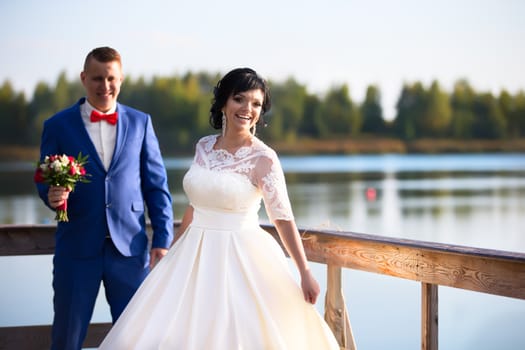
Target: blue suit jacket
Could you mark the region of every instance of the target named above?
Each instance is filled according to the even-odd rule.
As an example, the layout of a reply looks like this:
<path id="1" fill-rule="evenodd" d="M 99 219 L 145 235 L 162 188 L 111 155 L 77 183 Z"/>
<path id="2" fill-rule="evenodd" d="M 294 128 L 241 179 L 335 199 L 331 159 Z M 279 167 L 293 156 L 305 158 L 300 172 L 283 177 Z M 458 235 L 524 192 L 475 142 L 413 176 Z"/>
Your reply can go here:
<path id="1" fill-rule="evenodd" d="M 110 234 L 117 249 L 125 256 L 133 256 L 144 254 L 148 248 L 148 241 L 145 226 L 145 204 L 152 224 L 153 231 L 152 248 L 168 248 L 173 238 L 173 216 L 171 196 L 168 187 L 166 172 L 156 136 L 149 115 L 121 104 L 116 104 L 119 115 L 114 153 L 109 169 L 106 171 L 101 161 L 83 123 L 80 112 L 80 105 L 86 100 L 82 98 L 73 106 L 58 113 L 44 122 L 41 144 L 41 160 L 47 155 L 64 154 L 76 157 L 80 153 L 89 156 L 86 171 L 90 175 L 88 183 L 77 183 L 74 192 L 70 193 L 68 201 L 68 212 L 69 222 L 57 223 L 55 255 L 83 257 L 93 256 L 101 252 L 106 235 Z M 45 204 L 49 206 L 47 198 L 48 186 L 37 183 L 38 192 Z"/>

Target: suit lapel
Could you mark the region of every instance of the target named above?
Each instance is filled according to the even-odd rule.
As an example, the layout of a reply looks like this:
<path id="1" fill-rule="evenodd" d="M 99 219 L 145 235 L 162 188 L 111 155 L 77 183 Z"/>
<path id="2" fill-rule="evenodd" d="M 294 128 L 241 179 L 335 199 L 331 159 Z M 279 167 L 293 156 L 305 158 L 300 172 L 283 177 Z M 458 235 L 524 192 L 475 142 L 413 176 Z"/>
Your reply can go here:
<path id="1" fill-rule="evenodd" d="M 70 130 L 79 130 L 79 135 L 80 139 L 79 141 L 87 146 L 88 150 L 89 157 L 88 161 L 93 162 L 99 167 L 101 171 L 105 172 L 106 171 L 102 162 L 98 155 L 98 153 L 87 131 L 82 118 L 80 110 L 80 106 L 83 102 L 81 98 L 74 111 L 74 118 L 72 118 L 72 122 L 76 125 Z"/>
<path id="2" fill-rule="evenodd" d="M 118 120 L 117 124 L 116 137 L 116 141 L 112 159 L 109 167 L 108 172 L 112 167 L 115 162 L 116 163 L 121 153 L 124 146 L 127 132 L 129 124 L 129 117 L 127 112 L 125 108 L 121 104 L 117 103 Z"/>

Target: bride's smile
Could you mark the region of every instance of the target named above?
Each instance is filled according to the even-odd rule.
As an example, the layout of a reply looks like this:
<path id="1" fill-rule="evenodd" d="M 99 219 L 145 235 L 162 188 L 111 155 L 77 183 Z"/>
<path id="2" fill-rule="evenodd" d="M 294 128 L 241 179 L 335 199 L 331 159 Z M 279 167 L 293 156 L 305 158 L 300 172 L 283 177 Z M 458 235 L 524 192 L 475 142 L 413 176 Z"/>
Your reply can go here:
<path id="1" fill-rule="evenodd" d="M 227 101 L 223 109 L 223 111 L 226 117 L 226 135 L 229 131 L 233 131 L 237 132 L 246 130 L 247 131 L 257 122 L 260 116 L 264 99 L 264 93 L 259 88 L 237 93 L 230 96 Z"/>
<path id="2" fill-rule="evenodd" d="M 246 116 L 238 115 L 237 117 L 241 119 L 247 120 L 251 120 L 252 118 L 250 116 Z"/>

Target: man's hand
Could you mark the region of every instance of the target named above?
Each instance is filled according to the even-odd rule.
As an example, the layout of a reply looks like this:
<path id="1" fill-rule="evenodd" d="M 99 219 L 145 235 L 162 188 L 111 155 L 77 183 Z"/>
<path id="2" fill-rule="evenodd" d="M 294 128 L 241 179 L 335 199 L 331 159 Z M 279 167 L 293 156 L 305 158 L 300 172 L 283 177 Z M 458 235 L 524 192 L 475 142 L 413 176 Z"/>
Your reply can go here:
<path id="1" fill-rule="evenodd" d="M 70 191 L 67 188 L 59 186 L 50 186 L 48 192 L 48 201 L 50 205 L 52 208 L 56 208 L 61 205 L 68 199 Z"/>
<path id="2" fill-rule="evenodd" d="M 168 250 L 169 249 L 159 248 L 152 248 L 150 254 L 150 270 L 154 268 L 157 263 L 167 254 Z"/>

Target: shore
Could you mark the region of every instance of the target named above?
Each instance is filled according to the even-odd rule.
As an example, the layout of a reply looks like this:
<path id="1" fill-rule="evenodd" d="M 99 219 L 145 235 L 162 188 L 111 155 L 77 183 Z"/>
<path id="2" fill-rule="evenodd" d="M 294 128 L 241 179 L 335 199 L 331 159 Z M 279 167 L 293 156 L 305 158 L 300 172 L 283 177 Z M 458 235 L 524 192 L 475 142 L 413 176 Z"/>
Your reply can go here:
<path id="1" fill-rule="evenodd" d="M 453 153 L 494 153 L 503 152 L 514 153 L 525 152 L 525 139 L 507 140 L 461 140 L 439 139 L 424 139 L 413 141 L 403 141 L 398 139 L 378 138 L 370 138 L 366 139 L 324 140 L 315 140 L 311 139 L 298 141 L 293 143 L 272 143 L 271 146 L 280 154 L 375 154 L 388 153 L 409 154 L 413 153 L 424 154 Z"/>
<path id="2" fill-rule="evenodd" d="M 270 146 L 276 150 L 278 154 L 294 155 L 317 154 L 374 154 L 389 153 L 408 154 L 412 153 L 423 154 L 454 153 L 497 153 L 501 152 L 510 153 L 516 153 L 525 152 L 525 138 L 510 140 L 462 140 L 440 139 L 424 139 L 413 141 L 403 141 L 398 139 L 382 138 L 363 138 L 361 139 L 323 140 L 309 139 L 303 139 L 292 142 L 269 142 Z M 0 161 L 37 161 L 39 156 L 38 147 L 11 146 L 0 146 Z M 168 154 L 164 156 L 181 156 L 181 154 Z"/>

